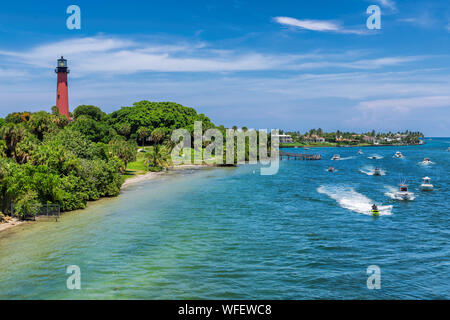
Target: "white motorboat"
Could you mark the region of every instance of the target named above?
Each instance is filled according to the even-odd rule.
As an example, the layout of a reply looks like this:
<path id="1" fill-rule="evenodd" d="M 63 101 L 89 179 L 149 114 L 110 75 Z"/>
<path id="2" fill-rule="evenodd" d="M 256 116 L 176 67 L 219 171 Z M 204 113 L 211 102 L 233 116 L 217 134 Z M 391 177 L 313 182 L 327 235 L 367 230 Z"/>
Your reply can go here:
<path id="1" fill-rule="evenodd" d="M 359 155 L 362 155 L 363 153 L 362 149 L 361 151 L 360 149 L 358 152 Z"/>
<path id="2" fill-rule="evenodd" d="M 413 200 L 414 198 L 414 193 L 410 192 L 409 193 L 408 187 L 406 184 L 402 183 L 399 186 L 399 192 L 398 190 L 395 194 L 395 197 L 400 200 Z"/>
<path id="3" fill-rule="evenodd" d="M 434 186 L 432 185 L 430 181 L 431 179 L 428 177 L 424 177 L 423 180 L 423 182 L 420 187 L 423 191 L 429 191 L 433 190 Z"/>
<path id="4" fill-rule="evenodd" d="M 403 156 L 401 152 L 397 151 L 394 156 L 397 158 L 403 158 Z"/>
<path id="5" fill-rule="evenodd" d="M 340 155 L 338 154 L 337 154 L 333 155 L 334 156 L 330 159 L 333 160 L 340 160 Z"/>
<path id="6" fill-rule="evenodd" d="M 375 168 L 373 174 L 375 176 L 381 176 L 381 170 L 379 168 Z"/>
<path id="7" fill-rule="evenodd" d="M 431 164 L 431 162 L 430 158 L 424 158 L 424 160 L 422 162 L 423 165 L 427 165 Z"/>
<path id="8" fill-rule="evenodd" d="M 373 155 L 368 158 L 370 159 L 377 159 L 379 158 L 375 155 Z"/>

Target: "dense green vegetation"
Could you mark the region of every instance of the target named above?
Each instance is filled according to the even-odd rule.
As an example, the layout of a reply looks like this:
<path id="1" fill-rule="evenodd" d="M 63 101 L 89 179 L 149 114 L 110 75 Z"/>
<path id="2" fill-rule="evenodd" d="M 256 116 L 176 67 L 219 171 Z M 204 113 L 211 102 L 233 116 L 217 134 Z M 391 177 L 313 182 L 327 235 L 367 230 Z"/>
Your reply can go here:
<path id="1" fill-rule="evenodd" d="M 197 114 L 195 110 L 175 103 L 142 101 L 136 103 L 131 107 L 124 107 L 110 114 L 106 114 L 98 107 L 87 105 L 77 106 L 72 115 L 74 121 L 70 122 L 53 107 L 51 114 L 43 111 L 33 113 L 27 112 L 18 112 L 7 115 L 4 119 L 0 118 L 0 211 L 5 215 L 10 215 L 13 204 L 15 214 L 23 218 L 37 213 L 43 204 L 59 204 L 62 211 L 85 208 L 87 201 L 118 195 L 125 176 L 130 176 L 130 170 L 138 164 L 139 169 L 157 171 L 170 164 L 168 157 L 170 147 L 164 144 L 174 129 L 184 128 L 193 133 L 193 121 L 202 121 L 204 130 L 215 126 L 204 114 Z M 144 153 L 139 153 L 139 163 L 136 162 L 138 143 L 145 143 L 148 137 L 150 146 Z M 131 164 L 131 169 L 127 171 L 127 164 Z"/>

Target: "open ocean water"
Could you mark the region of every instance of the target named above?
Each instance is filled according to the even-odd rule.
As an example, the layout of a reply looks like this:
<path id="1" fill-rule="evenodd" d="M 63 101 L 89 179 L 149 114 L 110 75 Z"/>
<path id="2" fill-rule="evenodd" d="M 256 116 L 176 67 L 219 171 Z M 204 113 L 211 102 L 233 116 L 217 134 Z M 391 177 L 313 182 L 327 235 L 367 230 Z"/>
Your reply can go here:
<path id="1" fill-rule="evenodd" d="M 41 222 L 18 226 L 0 234 L 0 299 L 236 299 L 450 299 L 450 227 L 449 206 L 450 138 L 434 138 L 422 146 L 361 148 L 365 154 L 357 155 L 358 148 L 311 148 L 308 153 L 322 153 L 322 161 L 282 161 L 278 175 L 261 176 L 257 167 L 248 165 L 237 168 L 216 168 L 178 172 L 125 189 L 120 197 L 92 203 L 84 210 L 64 214 L 59 222 Z M 68 290 L 66 268 L 71 264 L 81 268 L 81 290 Z M 381 290 L 367 289 L 367 268 L 372 264 L 381 268 Z M 414 201 L 394 200 L 392 194 L 403 179 L 415 195 Z M 422 192 L 419 188 L 423 176 L 429 176 L 435 187 L 434 191 Z M 379 218 L 369 215 L 370 207 L 374 202 L 382 209 Z M 373 167 L 381 167 L 383 176 L 372 176 Z M 427 167 L 419 163 L 428 156 L 433 163 Z M 393 159 L 395 151 L 401 151 L 406 158 Z M 335 152 L 341 155 L 341 161 L 329 160 Z M 338 170 L 332 174 L 325 170 L 332 165 Z M 380 159 L 367 159 L 375 153 Z M 302 149 L 289 149 L 291 153 Z"/>

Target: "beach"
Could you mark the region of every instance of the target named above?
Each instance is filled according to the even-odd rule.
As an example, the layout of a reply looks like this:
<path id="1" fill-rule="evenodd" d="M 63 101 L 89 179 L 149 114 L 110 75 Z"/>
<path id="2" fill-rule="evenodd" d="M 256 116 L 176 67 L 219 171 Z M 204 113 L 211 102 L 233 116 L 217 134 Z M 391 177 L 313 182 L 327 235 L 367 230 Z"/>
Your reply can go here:
<path id="1" fill-rule="evenodd" d="M 4 223 L 0 223 L 0 232 L 1 232 L 8 229 L 21 224 L 25 222 L 26 221 L 22 221 L 16 218 L 12 218 L 11 221 Z"/>

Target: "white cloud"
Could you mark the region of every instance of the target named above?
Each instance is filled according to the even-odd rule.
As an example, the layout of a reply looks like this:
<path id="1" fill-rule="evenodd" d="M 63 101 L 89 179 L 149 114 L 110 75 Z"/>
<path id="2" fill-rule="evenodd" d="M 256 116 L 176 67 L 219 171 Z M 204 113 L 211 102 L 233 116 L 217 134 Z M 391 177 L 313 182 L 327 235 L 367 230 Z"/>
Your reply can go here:
<path id="1" fill-rule="evenodd" d="M 356 52 L 330 53 L 316 52 L 301 54 L 268 54 L 257 52 L 239 52 L 232 50 L 215 49 L 204 43 L 197 43 L 179 42 L 175 44 L 164 44 L 102 36 L 96 37 L 78 38 L 39 45 L 30 49 L 22 51 L 10 51 L 0 50 L 0 63 L 7 65 L 20 58 L 37 76 L 41 75 L 35 69 L 45 72 L 54 67 L 59 56 L 64 55 L 69 61 L 69 68 L 73 69 L 72 77 L 80 77 L 99 72 L 109 75 L 116 75 L 149 72 L 224 72 L 282 70 L 294 71 L 298 70 L 332 68 L 365 70 L 396 66 L 426 58 L 424 57 L 387 57 L 361 59 L 370 54 L 364 51 Z"/>
<path id="2" fill-rule="evenodd" d="M 366 34 L 366 32 L 362 30 L 356 30 L 344 29 L 341 25 L 337 23 L 332 21 L 318 20 L 300 20 L 295 18 L 287 17 L 275 17 L 274 20 L 278 23 L 284 25 L 295 27 L 308 30 L 323 32 L 349 33 L 352 34 Z"/>
<path id="3" fill-rule="evenodd" d="M 221 72 L 275 69 L 291 61 L 293 57 L 285 56 L 273 56 L 257 53 L 237 54 L 232 51 L 225 51 L 215 52 L 206 48 L 204 44 L 180 45 L 163 45 L 129 41 L 117 38 L 89 37 L 62 41 L 38 46 L 28 51 L 22 52 L 16 52 L 0 50 L 0 54 L 6 57 L 21 58 L 23 62 L 36 67 L 47 68 L 55 65 L 57 57 L 62 55 L 69 59 L 70 66 L 80 74 L 100 71 L 121 74 L 149 71 L 166 72 Z"/>
<path id="4" fill-rule="evenodd" d="M 377 2 L 381 5 L 395 11 L 396 9 L 396 3 L 392 0 L 374 0 Z"/>
<path id="5" fill-rule="evenodd" d="M 389 99 L 385 99 L 366 101 L 361 102 L 358 104 L 358 108 L 365 111 L 384 112 L 409 112 L 418 109 L 439 108 L 443 107 L 450 108 L 450 96 L 420 96 L 418 97 L 407 98 Z"/>
<path id="6" fill-rule="evenodd" d="M 298 27 L 310 30 L 319 31 L 336 31 L 341 30 L 339 26 L 333 22 L 329 21 L 309 20 L 299 20 L 294 18 L 286 17 L 275 17 L 275 21 L 281 24 Z"/>
<path id="7" fill-rule="evenodd" d="M 402 22 L 416 24 L 420 21 L 419 18 L 399 18 L 401 19 L 397 19 L 397 21 Z"/>

